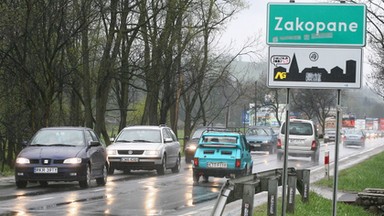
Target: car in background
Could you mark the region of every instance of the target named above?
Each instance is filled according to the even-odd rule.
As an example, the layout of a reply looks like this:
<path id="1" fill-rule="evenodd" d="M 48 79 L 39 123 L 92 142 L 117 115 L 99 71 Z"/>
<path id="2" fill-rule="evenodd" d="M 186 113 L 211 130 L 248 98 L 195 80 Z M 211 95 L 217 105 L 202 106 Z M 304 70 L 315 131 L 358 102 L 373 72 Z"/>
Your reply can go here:
<path id="1" fill-rule="evenodd" d="M 252 173 L 253 163 L 252 158 L 250 153 L 251 149 L 245 137 L 241 132 L 227 129 L 228 130 L 208 130 L 201 135 L 194 157 L 192 166 L 193 170 L 193 182 L 198 184 L 200 177 L 203 177 L 205 182 L 208 182 L 210 176 L 215 177 L 221 177 L 234 178 L 240 176 L 248 175 Z"/>
<path id="2" fill-rule="evenodd" d="M 91 180 L 96 179 L 97 185 L 105 185 L 107 181 L 107 173 L 109 168 L 109 164 L 105 147 L 92 129 L 80 127 L 51 127 L 40 129 L 26 145 L 18 155 L 15 164 L 15 180 L 17 188 L 25 188 L 29 182 L 39 182 L 41 186 L 47 186 L 49 181 L 78 181 L 81 188 L 86 188 L 91 184 Z"/>
<path id="3" fill-rule="evenodd" d="M 343 146 L 356 146 L 365 147 L 366 136 L 363 130 L 359 129 L 349 129 L 344 131 L 343 137 L 342 142 L 343 140 Z"/>
<path id="4" fill-rule="evenodd" d="M 320 143 L 318 138 L 316 126 L 312 120 L 298 119 L 290 119 L 288 131 L 289 133 L 289 139 L 288 156 L 305 157 L 311 157 L 311 161 L 317 163 L 319 162 L 320 147 Z M 286 123 L 284 122 L 281 127 L 278 139 L 277 150 L 277 159 L 281 160 L 285 152 L 285 133 Z"/>
<path id="5" fill-rule="evenodd" d="M 192 163 L 193 159 L 198 143 L 199 140 L 203 132 L 207 130 L 212 130 L 214 129 L 223 130 L 226 128 L 216 127 L 207 126 L 205 127 L 200 127 L 195 130 L 192 135 L 190 139 L 189 138 L 185 139 L 187 140 L 185 144 L 184 150 L 185 160 L 186 163 Z"/>
<path id="6" fill-rule="evenodd" d="M 164 125 L 157 126 L 141 125 L 136 126 L 129 126 L 122 129 L 114 140 L 112 144 L 107 147 L 108 156 L 111 166 L 109 170 L 109 174 L 113 174 L 115 169 L 124 171 L 124 172 L 128 173 L 132 170 L 156 170 L 158 175 L 164 175 L 167 169 L 171 169 L 174 174 L 180 172 L 181 160 L 180 144 L 172 129 Z"/>
<path id="7" fill-rule="evenodd" d="M 336 138 L 336 129 L 325 129 L 323 139 L 324 139 L 324 143 L 331 142 L 335 142 Z"/>
<path id="8" fill-rule="evenodd" d="M 274 154 L 276 150 L 277 142 L 277 133 L 275 133 L 272 127 L 262 126 L 252 126 L 247 129 L 245 136 L 247 141 L 251 146 L 254 151 L 268 151 L 270 154 Z"/>

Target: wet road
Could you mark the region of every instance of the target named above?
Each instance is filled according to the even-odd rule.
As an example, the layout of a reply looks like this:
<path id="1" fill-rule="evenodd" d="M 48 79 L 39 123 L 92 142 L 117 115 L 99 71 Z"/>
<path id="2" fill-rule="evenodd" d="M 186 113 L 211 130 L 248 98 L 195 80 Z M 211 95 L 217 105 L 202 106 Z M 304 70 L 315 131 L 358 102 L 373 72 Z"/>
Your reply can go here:
<path id="1" fill-rule="evenodd" d="M 116 215 L 178 215 L 182 214 L 188 215 L 187 211 L 195 211 L 207 201 L 216 199 L 218 193 L 226 179 L 218 178 L 210 178 L 208 183 L 201 182 L 197 185 L 193 185 L 191 164 L 182 164 L 181 173 L 174 174 L 169 171 L 163 176 L 157 176 L 155 172 L 140 171 L 129 174 L 119 173 L 109 176 L 107 185 L 99 188 L 96 183 L 87 189 L 80 189 L 77 183 L 51 183 L 45 188 L 30 183 L 26 189 L 16 189 L 13 179 L 2 180 L 0 184 L 0 215 Z M 334 144 L 330 143 L 326 145 L 322 145 L 319 164 L 312 163 L 310 158 L 302 158 L 288 157 L 288 167 L 294 167 L 298 169 L 320 167 L 324 167 L 324 152 L 329 150 L 331 164 L 334 160 Z M 265 152 L 253 152 L 254 164 L 253 173 L 283 167 L 283 162 L 277 160 L 276 154 L 270 155 Z M 345 148 L 340 144 L 339 159 L 350 157 L 360 157 L 357 155 L 374 148 L 382 148 L 384 138 L 379 138 L 368 141 L 365 148 Z"/>

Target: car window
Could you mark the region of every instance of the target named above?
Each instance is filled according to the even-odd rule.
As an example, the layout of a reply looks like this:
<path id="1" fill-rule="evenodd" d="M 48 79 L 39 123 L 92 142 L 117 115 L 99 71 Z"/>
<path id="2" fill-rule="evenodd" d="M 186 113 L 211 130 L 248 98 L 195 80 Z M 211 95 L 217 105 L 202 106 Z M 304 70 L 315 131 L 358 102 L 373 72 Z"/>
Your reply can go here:
<path id="1" fill-rule="evenodd" d="M 196 129 L 197 130 L 193 133 L 192 138 L 192 139 L 196 139 L 200 138 L 202 134 L 206 129 L 207 128 L 200 128 Z"/>
<path id="2" fill-rule="evenodd" d="M 269 134 L 269 132 L 263 128 L 251 128 L 253 129 L 249 129 L 246 134 L 247 135 L 251 135 L 264 136 L 268 136 Z"/>
<path id="3" fill-rule="evenodd" d="M 173 141 L 177 141 L 177 138 L 173 131 L 169 128 L 167 128 L 167 131 L 170 136 L 171 137 Z"/>
<path id="4" fill-rule="evenodd" d="M 219 136 L 215 136 L 205 135 L 203 141 L 203 142 L 208 143 L 219 143 L 223 144 L 227 143 L 229 144 L 233 144 L 237 143 L 237 137 L 233 136 L 222 136 L 224 137 Z"/>
<path id="5" fill-rule="evenodd" d="M 42 130 L 37 133 L 31 141 L 30 145 L 58 145 L 79 146 L 84 145 L 84 138 L 83 134 L 81 130 L 65 130 L 59 129 L 61 130 Z"/>
<path id="6" fill-rule="evenodd" d="M 311 123 L 303 122 L 290 122 L 289 125 L 289 134 L 294 135 L 313 135 L 313 130 L 312 125 Z M 281 131 L 282 134 L 285 134 L 285 123 L 284 123 L 282 128 Z"/>
<path id="7" fill-rule="evenodd" d="M 142 129 L 126 129 L 122 131 L 121 132 L 116 139 L 117 142 L 150 142 L 157 143 L 162 142 L 161 139 L 161 133 L 159 129 L 144 129 L 140 128 Z"/>
<path id="8" fill-rule="evenodd" d="M 166 129 L 168 128 L 164 128 L 162 129 L 163 133 L 164 139 L 172 139 L 173 140 L 169 132 L 170 131 Z"/>

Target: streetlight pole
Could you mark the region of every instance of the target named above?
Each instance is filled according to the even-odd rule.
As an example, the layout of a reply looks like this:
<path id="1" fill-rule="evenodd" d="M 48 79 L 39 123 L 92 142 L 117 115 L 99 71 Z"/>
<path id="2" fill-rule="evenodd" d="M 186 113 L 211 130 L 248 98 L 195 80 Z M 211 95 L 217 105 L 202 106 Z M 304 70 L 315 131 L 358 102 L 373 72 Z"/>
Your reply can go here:
<path id="1" fill-rule="evenodd" d="M 256 127 L 257 123 L 257 81 L 255 81 L 255 102 L 254 107 L 255 111 L 254 124 Z"/>

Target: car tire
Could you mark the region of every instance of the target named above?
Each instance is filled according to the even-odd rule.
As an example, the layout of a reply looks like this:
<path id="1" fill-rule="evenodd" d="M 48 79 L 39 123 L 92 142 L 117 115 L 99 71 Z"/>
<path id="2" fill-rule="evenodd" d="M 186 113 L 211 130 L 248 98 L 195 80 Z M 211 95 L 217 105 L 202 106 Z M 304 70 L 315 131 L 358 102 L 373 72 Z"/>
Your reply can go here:
<path id="1" fill-rule="evenodd" d="M 156 170 L 158 175 L 164 175 L 166 170 L 166 155 L 163 155 L 163 158 L 161 166 L 160 164 L 159 166 Z"/>
<path id="2" fill-rule="evenodd" d="M 172 168 L 172 173 L 179 173 L 181 168 L 181 157 L 179 153 L 175 166 Z"/>
<path id="3" fill-rule="evenodd" d="M 90 186 L 91 182 L 91 170 L 89 164 L 87 164 L 86 167 L 86 179 L 84 180 L 79 181 L 79 186 L 82 188 L 88 188 Z"/>
<path id="4" fill-rule="evenodd" d="M 16 187 L 20 189 L 25 188 L 26 188 L 28 182 L 26 181 L 16 181 Z"/>
<path id="5" fill-rule="evenodd" d="M 208 175 L 204 175 L 203 177 L 204 181 L 204 183 L 208 183 L 209 181 L 209 176 Z"/>
<path id="6" fill-rule="evenodd" d="M 199 181 L 200 176 L 194 171 L 193 172 L 193 182 L 197 184 Z"/>
<path id="7" fill-rule="evenodd" d="M 312 154 L 311 159 L 312 162 L 319 163 L 319 149 L 317 150 Z"/>
<path id="8" fill-rule="evenodd" d="M 283 153 L 278 152 L 277 155 L 277 160 L 280 161 L 282 160 L 283 154 Z"/>
<path id="9" fill-rule="evenodd" d="M 107 167 L 107 165 L 104 165 L 103 168 L 102 174 L 103 176 L 99 178 L 96 178 L 96 182 L 98 186 L 102 186 L 106 185 L 108 172 Z"/>
<path id="10" fill-rule="evenodd" d="M 115 170 L 116 169 L 112 166 L 110 166 L 108 170 L 108 174 L 111 175 L 113 175 Z"/>
<path id="11" fill-rule="evenodd" d="M 48 182 L 46 181 L 39 181 L 40 186 L 43 187 L 47 187 L 48 186 Z"/>
<path id="12" fill-rule="evenodd" d="M 274 154 L 276 150 L 274 145 L 270 145 L 269 148 L 269 154 Z"/>

